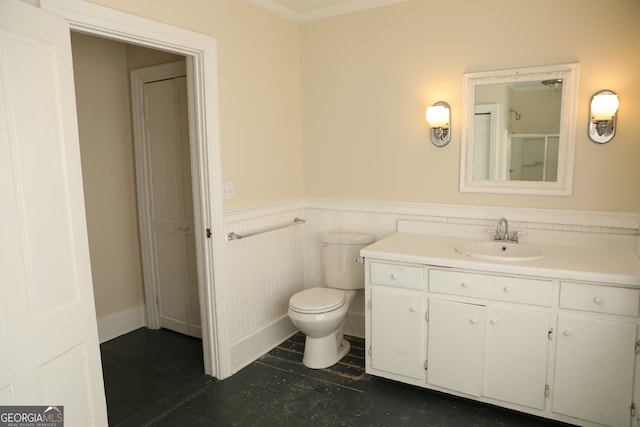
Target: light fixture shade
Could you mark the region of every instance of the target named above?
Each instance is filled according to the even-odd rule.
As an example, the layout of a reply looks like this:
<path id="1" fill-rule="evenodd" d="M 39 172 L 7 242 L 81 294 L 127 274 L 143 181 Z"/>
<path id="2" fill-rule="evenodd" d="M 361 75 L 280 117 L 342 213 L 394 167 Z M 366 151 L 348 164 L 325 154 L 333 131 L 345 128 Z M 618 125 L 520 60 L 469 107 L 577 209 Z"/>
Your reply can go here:
<path id="1" fill-rule="evenodd" d="M 612 119 L 616 114 L 619 104 L 618 96 L 615 94 L 598 94 L 593 96 L 591 103 L 591 115 L 593 121 L 608 120 Z"/>
<path id="2" fill-rule="evenodd" d="M 429 124 L 431 128 L 449 128 L 449 110 L 447 107 L 440 105 L 435 105 L 427 108 L 426 113 L 426 119 Z"/>
<path id="3" fill-rule="evenodd" d="M 589 138 L 594 142 L 602 144 L 610 141 L 615 136 L 617 121 L 617 111 L 619 107 L 619 100 L 617 94 L 608 90 L 602 90 L 593 95 L 590 105 L 590 117 L 588 131 Z"/>
<path id="4" fill-rule="evenodd" d="M 446 145 L 450 142 L 451 136 L 449 129 L 450 127 L 450 108 L 449 104 L 443 101 L 439 101 L 432 106 L 429 106 L 426 110 L 425 116 L 430 128 L 430 139 L 433 144 L 438 147 L 442 147 Z"/>

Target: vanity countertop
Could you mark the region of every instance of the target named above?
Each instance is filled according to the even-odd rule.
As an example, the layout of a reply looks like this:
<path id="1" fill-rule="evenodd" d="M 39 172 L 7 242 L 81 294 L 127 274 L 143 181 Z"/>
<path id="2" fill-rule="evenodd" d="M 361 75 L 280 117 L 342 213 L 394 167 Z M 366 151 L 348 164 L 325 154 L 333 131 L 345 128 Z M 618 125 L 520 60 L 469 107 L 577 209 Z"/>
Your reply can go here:
<path id="1" fill-rule="evenodd" d="M 499 273 L 539 276 L 576 281 L 586 281 L 608 283 L 640 288 L 640 258 L 634 250 L 627 248 L 606 248 L 545 244 L 536 243 L 535 246 L 545 251 L 546 257 L 540 260 L 518 261 L 505 261 L 474 258 L 454 251 L 456 246 L 475 241 L 489 241 L 456 236 L 450 236 L 403 232 L 396 232 L 380 240 L 361 250 L 361 255 L 367 258 L 375 258 L 398 262 L 404 262 Z"/>

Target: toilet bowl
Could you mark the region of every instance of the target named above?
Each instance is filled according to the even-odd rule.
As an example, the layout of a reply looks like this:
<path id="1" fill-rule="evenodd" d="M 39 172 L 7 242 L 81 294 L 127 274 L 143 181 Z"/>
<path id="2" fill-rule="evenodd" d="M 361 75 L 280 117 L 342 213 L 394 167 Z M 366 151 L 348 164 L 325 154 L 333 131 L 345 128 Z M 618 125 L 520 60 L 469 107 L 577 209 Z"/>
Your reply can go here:
<path id="1" fill-rule="evenodd" d="M 297 293 L 290 298 L 288 314 L 292 322 L 306 337 L 303 364 L 309 368 L 320 369 L 334 365 L 350 351 L 350 344 L 343 336 L 348 311 L 357 289 L 364 289 L 364 268 L 359 256 L 359 250 L 373 242 L 373 236 L 366 234 L 342 233 L 322 233 L 321 238 L 323 276 L 328 287 L 314 287 Z"/>

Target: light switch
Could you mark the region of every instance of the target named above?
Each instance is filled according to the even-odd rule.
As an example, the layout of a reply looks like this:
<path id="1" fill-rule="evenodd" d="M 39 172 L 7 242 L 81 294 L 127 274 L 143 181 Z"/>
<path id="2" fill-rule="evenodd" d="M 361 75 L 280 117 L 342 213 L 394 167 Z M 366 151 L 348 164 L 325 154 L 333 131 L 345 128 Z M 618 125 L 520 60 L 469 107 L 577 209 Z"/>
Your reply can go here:
<path id="1" fill-rule="evenodd" d="M 229 200 L 234 199 L 234 187 L 232 182 L 227 182 L 229 183 L 223 183 L 223 200 Z"/>

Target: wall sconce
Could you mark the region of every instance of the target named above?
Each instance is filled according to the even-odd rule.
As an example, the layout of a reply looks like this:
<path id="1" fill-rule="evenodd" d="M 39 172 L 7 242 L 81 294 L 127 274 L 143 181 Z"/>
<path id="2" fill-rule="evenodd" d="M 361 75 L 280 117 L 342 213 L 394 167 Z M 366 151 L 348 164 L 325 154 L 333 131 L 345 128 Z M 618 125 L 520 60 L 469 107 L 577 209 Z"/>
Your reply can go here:
<path id="1" fill-rule="evenodd" d="M 451 136 L 449 131 L 450 125 L 450 107 L 448 103 L 440 101 L 431 106 L 427 107 L 426 112 L 426 119 L 430 128 L 430 135 L 431 141 L 435 146 L 440 147 L 447 145 L 450 141 Z"/>
<path id="2" fill-rule="evenodd" d="M 618 96 L 613 91 L 603 90 L 594 94 L 591 100 L 590 109 L 589 138 L 594 142 L 602 144 L 608 142 L 614 137 L 616 129 L 616 124 L 617 112 L 619 104 Z"/>

